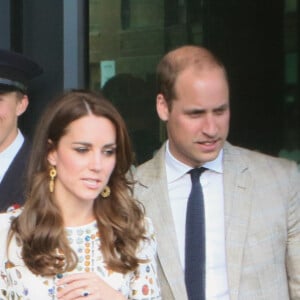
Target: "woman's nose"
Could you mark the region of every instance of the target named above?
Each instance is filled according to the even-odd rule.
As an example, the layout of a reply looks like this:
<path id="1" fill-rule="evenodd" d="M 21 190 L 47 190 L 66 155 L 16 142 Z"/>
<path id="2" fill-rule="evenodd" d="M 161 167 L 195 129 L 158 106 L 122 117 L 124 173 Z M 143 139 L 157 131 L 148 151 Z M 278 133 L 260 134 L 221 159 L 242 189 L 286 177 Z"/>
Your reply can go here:
<path id="1" fill-rule="evenodd" d="M 90 160 L 89 164 L 90 162 L 90 169 L 95 170 L 93 171 L 97 171 L 101 170 L 101 154 L 97 153 L 93 153 L 91 156 Z"/>

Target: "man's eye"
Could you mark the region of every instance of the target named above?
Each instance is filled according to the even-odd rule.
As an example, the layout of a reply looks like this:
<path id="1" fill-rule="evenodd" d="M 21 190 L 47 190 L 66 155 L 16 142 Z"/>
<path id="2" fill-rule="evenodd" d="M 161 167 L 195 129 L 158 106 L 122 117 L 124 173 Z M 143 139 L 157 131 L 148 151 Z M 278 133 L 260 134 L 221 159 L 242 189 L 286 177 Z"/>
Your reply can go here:
<path id="1" fill-rule="evenodd" d="M 205 114 L 202 112 L 193 112 L 189 114 L 189 117 L 193 119 L 196 118 L 200 118 Z"/>
<path id="2" fill-rule="evenodd" d="M 224 110 L 223 110 L 219 109 L 221 110 L 216 110 L 215 113 L 216 115 L 220 115 L 224 113 Z"/>
<path id="3" fill-rule="evenodd" d="M 223 109 L 219 109 L 215 111 L 216 116 L 217 115 L 221 115 L 225 113 L 227 109 L 225 108 L 221 108 Z"/>

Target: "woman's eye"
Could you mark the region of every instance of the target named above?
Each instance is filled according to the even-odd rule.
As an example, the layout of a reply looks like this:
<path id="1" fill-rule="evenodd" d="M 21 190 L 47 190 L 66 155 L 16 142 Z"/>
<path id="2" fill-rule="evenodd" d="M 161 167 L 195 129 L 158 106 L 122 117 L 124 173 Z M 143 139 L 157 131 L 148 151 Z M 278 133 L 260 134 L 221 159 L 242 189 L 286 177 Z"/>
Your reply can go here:
<path id="1" fill-rule="evenodd" d="M 103 152 L 105 155 L 110 156 L 115 154 L 116 153 L 116 149 L 105 149 Z"/>
<path id="2" fill-rule="evenodd" d="M 82 147 L 78 147 L 80 148 L 75 148 L 75 151 L 79 153 L 84 153 L 88 151 L 88 148 Z"/>

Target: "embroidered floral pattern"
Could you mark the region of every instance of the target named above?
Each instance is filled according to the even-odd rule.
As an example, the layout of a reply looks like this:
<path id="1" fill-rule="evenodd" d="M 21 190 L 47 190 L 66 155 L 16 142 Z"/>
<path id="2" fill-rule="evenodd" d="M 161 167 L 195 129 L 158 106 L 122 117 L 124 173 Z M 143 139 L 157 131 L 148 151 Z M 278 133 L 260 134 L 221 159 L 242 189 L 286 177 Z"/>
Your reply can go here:
<path id="1" fill-rule="evenodd" d="M 78 264 L 76 268 L 72 273 L 83 272 L 95 272 L 109 284 L 128 298 L 134 300 L 152 300 L 161 299 L 159 295 L 159 289 L 156 274 L 156 266 L 154 260 L 156 249 L 156 244 L 153 233 L 152 225 L 149 223 L 149 231 L 150 237 L 149 242 L 143 242 L 138 253 L 139 257 L 149 259 L 148 263 L 141 264 L 136 272 L 132 272 L 124 275 L 107 269 L 100 249 L 101 240 L 96 221 L 87 225 L 74 228 L 66 228 L 66 232 L 71 246 L 78 255 Z M 10 260 L 6 259 L 5 247 L 1 247 L 0 254 L 0 300 L 39 300 L 56 299 L 56 288 L 55 284 L 56 278 L 37 276 L 31 273 L 26 267 L 20 257 L 21 249 L 13 239 L 9 254 Z M 0 243 L 4 246 L 8 227 L 6 226 L 6 232 L 0 228 Z M 57 274 L 57 279 L 68 274 Z"/>

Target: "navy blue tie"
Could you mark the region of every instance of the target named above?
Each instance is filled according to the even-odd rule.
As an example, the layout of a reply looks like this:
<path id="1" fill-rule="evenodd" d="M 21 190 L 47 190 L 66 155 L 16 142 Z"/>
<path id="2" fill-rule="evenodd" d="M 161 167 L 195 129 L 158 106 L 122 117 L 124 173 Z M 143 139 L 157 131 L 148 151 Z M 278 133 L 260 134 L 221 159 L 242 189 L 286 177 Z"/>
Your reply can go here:
<path id="1" fill-rule="evenodd" d="M 191 176 L 192 186 L 191 192 L 188 199 L 186 218 L 185 256 L 185 282 L 189 300 L 205 300 L 205 214 L 203 196 L 202 188 L 200 182 L 200 176 L 206 169 L 202 167 L 190 170 L 189 172 Z"/>

